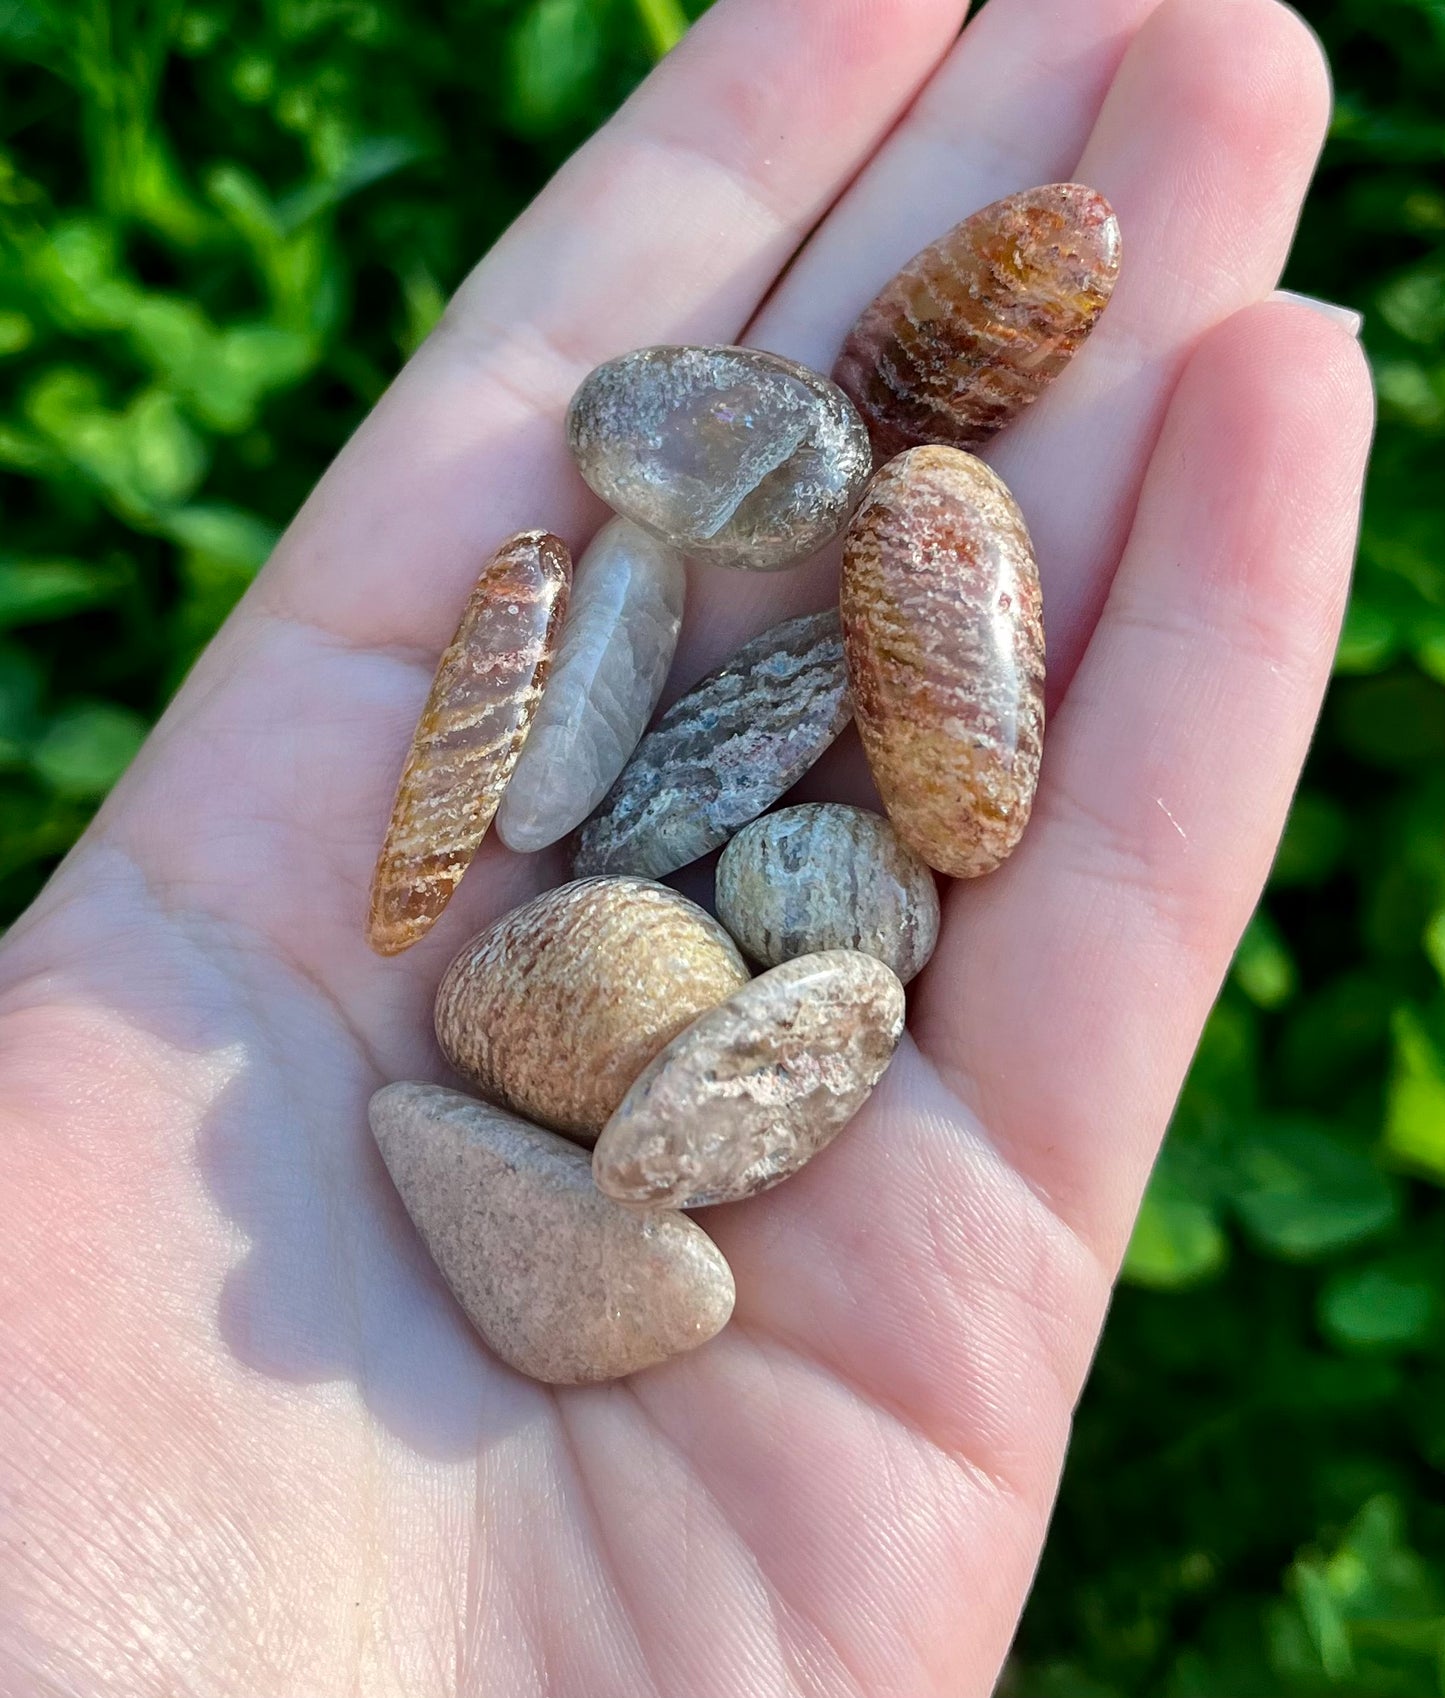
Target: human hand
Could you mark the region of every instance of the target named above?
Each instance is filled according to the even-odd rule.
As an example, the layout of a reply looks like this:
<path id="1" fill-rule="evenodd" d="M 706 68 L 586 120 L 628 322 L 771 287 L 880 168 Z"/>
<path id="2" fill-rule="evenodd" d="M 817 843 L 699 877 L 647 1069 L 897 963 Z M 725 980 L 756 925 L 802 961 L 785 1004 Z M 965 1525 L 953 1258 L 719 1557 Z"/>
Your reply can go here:
<path id="1" fill-rule="evenodd" d="M 989 1692 L 1041 1546 L 1069 1423 L 1145 1177 L 1203 1020 L 1266 872 L 1324 687 L 1346 587 L 1371 410 L 1366 369 L 1349 331 L 1297 303 L 1269 302 L 1327 117 L 1327 82 L 1309 34 L 1276 0 L 995 0 L 955 46 L 961 0 L 724 0 L 504 239 L 325 479 L 86 837 L 8 940 L 0 966 L 0 1388 L 0 1692 L 320 1698 L 336 1692 L 689 1698 Z M 1001 192 L 1069 177 L 1102 189 L 1120 215 L 1126 259 L 1115 299 L 1076 365 L 990 452 L 1030 521 L 1045 583 L 1052 723 L 1033 825 L 1002 872 L 947 892 L 941 948 L 911 994 L 911 1035 L 870 1106 L 826 1155 L 777 1193 L 706 1217 L 738 1276 L 736 1319 L 704 1350 L 617 1386 L 552 1392 L 501 1369 L 468 1328 L 417 1244 L 365 1129 L 365 1099 L 384 1080 L 437 1075 L 430 994 L 468 930 L 563 876 L 558 858 L 522 861 L 489 844 L 433 935 L 397 962 L 372 957 L 362 937 L 369 876 L 401 754 L 436 658 L 481 561 L 510 531 L 543 525 L 581 546 L 602 516 L 568 463 L 560 415 L 592 364 L 646 342 L 748 340 L 826 369 L 852 317 L 911 253 Z M 757 629 L 829 599 L 833 561 L 779 577 L 697 573 L 675 685 L 686 685 Z M 860 779 L 855 746 L 818 770 L 816 794 L 845 796 Z"/>

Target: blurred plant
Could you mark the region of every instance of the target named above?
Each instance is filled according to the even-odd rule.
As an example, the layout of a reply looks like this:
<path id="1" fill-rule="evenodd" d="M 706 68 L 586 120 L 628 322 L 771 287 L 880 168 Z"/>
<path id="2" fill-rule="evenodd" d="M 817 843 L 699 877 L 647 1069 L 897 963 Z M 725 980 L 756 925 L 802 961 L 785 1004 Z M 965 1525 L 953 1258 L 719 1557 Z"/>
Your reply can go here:
<path id="1" fill-rule="evenodd" d="M 1445 1694 L 1445 1208 L 1445 506 L 1437 492 L 1445 418 L 1445 11 L 1437 0 L 1303 0 L 1337 67 L 1339 114 L 1289 283 L 1364 309 L 1383 410 L 1359 573 L 1333 694 L 1264 906 L 1243 941 L 1146 1200 L 1077 1436 L 1049 1551 L 1005 1686 L 1019 1698 L 1236 1698 Z M 70 842 L 330 456 L 434 321 L 464 270 L 687 22 L 672 0 L 0 0 L 0 501 L 0 910 L 13 915 Z"/>
<path id="2" fill-rule="evenodd" d="M 651 61 L 687 27 L 678 0 L 458 0 L 425 8 L 375 0 L 0 0 L 0 479 L 5 553 L 0 556 L 0 917 L 20 908 L 133 752 L 141 732 L 266 556 L 279 529 L 395 369 L 435 322 L 448 292 L 566 153 L 602 120 Z"/>
<path id="3" fill-rule="evenodd" d="M 1329 46 L 1338 84 L 1336 122 L 1288 277 L 1291 286 L 1362 308 L 1382 406 L 1358 576 L 1326 715 L 1264 905 L 1243 941 L 1150 1186 L 1079 1429 L 1052 1538 L 1011 1677 L 1026 1698 L 1262 1698 L 1271 1694 L 1425 1697 L 1445 1692 L 1445 1404 L 1445 866 L 1445 507 L 1439 473 L 1445 436 L 1445 152 L 1445 11 L 1432 0 L 1306 0 L 1301 9 Z"/>

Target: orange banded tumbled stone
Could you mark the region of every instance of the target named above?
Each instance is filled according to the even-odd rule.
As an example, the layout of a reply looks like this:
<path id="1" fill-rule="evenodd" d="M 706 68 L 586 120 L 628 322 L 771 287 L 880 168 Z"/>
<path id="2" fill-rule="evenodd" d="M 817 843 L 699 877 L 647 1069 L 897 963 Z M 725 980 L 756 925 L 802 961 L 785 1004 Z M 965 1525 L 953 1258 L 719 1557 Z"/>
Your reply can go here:
<path id="1" fill-rule="evenodd" d="M 1080 349 L 1110 298 L 1120 268 L 1121 244 L 1118 222 L 1106 199 L 1085 185 L 1066 183 L 1035 188 L 1003 198 L 971 216 L 914 258 L 864 311 L 849 335 L 832 374 L 867 422 L 879 463 L 911 446 L 935 442 L 971 449 L 984 443 L 1032 403 Z"/>
<path id="2" fill-rule="evenodd" d="M 1028 820 L 1038 777 L 1044 725 L 1044 637 L 1037 565 L 1022 515 L 1005 485 L 981 460 L 954 448 L 918 447 L 894 459 L 875 476 L 849 529 L 844 551 L 841 608 L 845 653 L 860 737 L 878 790 L 899 838 L 933 868 L 950 876 L 971 877 L 990 872 L 1013 850 Z"/>
<path id="3" fill-rule="evenodd" d="M 477 579 L 452 642 L 442 656 L 408 753 L 373 879 L 368 934 L 372 947 L 386 956 L 401 952 L 425 934 L 443 912 L 490 826 L 541 699 L 571 581 L 571 558 L 565 543 L 547 532 L 533 531 L 514 536 L 493 555 Z"/>

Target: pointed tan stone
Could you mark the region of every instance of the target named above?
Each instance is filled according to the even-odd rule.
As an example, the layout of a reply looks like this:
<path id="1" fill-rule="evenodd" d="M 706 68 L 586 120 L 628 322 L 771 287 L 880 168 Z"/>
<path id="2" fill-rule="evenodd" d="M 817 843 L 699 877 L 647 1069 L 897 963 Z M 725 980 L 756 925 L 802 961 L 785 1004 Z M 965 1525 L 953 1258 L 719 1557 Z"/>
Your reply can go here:
<path id="1" fill-rule="evenodd" d="M 397 1083 L 377 1091 L 370 1104 L 370 1122 L 384 1161 L 413 1221 L 456 1298 L 493 1351 L 517 1371 L 546 1383 L 578 1384 L 619 1378 L 691 1350 L 717 1334 L 730 1318 L 735 1295 L 732 1274 L 722 1254 L 698 1226 L 674 1211 L 641 1216 L 602 1196 L 594 1187 L 587 1154 L 566 1140 L 455 1091 L 424 1083 Z"/>

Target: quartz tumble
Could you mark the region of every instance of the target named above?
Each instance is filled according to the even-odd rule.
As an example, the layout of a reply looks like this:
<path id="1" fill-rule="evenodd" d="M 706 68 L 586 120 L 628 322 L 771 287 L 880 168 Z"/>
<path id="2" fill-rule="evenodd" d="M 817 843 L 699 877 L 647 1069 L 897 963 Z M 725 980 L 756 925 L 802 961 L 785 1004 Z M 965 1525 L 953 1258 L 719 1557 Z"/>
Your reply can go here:
<path id="1" fill-rule="evenodd" d="M 1025 522 L 1007 487 L 982 461 L 957 449 L 938 446 L 916 448 L 894 459 L 874 478 L 849 531 L 844 553 L 840 608 L 859 733 L 881 797 L 899 838 L 932 867 L 952 877 L 972 877 L 992 871 L 1014 849 L 1029 819 L 1040 765 L 1044 724 L 1044 637 L 1038 572 Z"/>
<path id="2" fill-rule="evenodd" d="M 661 346 L 636 351 L 596 368 L 577 391 L 567 417 L 570 446 L 583 478 L 609 506 L 684 553 L 703 562 L 744 570 L 773 571 L 792 567 L 820 550 L 841 531 L 873 466 L 867 429 L 847 396 L 827 378 L 779 356 L 747 348 Z"/>
<path id="3" fill-rule="evenodd" d="M 879 463 L 912 446 L 935 442 L 969 449 L 980 446 L 1033 402 L 1079 350 L 1109 300 L 1121 266 L 1119 225 L 1106 199 L 1083 184 L 1065 183 L 1025 190 L 983 208 L 915 257 L 860 315 L 832 372 L 867 421 Z"/>
<path id="4" fill-rule="evenodd" d="M 692 1208 L 739 1200 L 779 1183 L 819 1153 L 856 1113 L 888 1066 L 903 1030 L 906 998 L 896 974 L 872 956 L 840 949 L 799 957 L 766 972 L 701 1017 L 670 1043 L 640 1075 L 603 1131 L 593 1153 L 593 1173 L 603 1194 L 633 1206 Z"/>
<path id="5" fill-rule="evenodd" d="M 887 963 L 906 985 L 930 959 L 940 930 L 940 906 L 933 875 L 925 863 L 901 842 L 887 820 L 871 811 L 839 803 L 795 805 L 758 819 L 730 840 L 716 868 L 717 914 L 744 952 L 767 967 L 804 954 L 839 948 L 863 951 Z"/>
<path id="6" fill-rule="evenodd" d="M 469 941 L 449 967 L 435 997 L 435 1027 L 441 1049 L 455 1070 L 486 1097 L 539 1123 L 590 1144 L 644 1065 L 690 1021 L 748 981 L 748 971 L 725 929 L 708 914 L 673 889 L 634 878 L 600 878 L 561 886 L 513 910 Z"/>
<path id="7" fill-rule="evenodd" d="M 626 519 L 616 518 L 604 527 L 578 562 L 569 609 L 562 626 L 548 686 L 497 815 L 497 832 L 511 850 L 526 853 L 548 847 L 580 824 L 608 791 L 643 735 L 664 686 L 676 644 L 684 606 L 685 566 L 681 555 Z"/>
<path id="8" fill-rule="evenodd" d="M 571 582 L 571 558 L 565 543 L 549 533 L 534 530 L 513 537 L 487 562 L 474 586 L 451 644 L 443 653 L 407 756 L 373 880 L 367 937 L 376 952 L 392 956 L 411 946 L 432 927 L 447 905 L 488 830 L 540 701 Z"/>
<path id="9" fill-rule="evenodd" d="M 405 1206 L 434 1260 L 470 1320 L 501 1359 L 532 1379 L 555 1384 L 593 1383 L 627 1375 L 694 1348 L 721 1331 L 731 1314 L 735 1292 L 732 1274 L 721 1253 L 701 1229 L 679 1213 L 638 1216 L 597 1192 L 585 1153 L 562 1138 L 458 1092 L 425 1083 L 398 1083 L 383 1088 L 371 1099 L 370 1120 L 379 1149 Z"/>
<path id="10" fill-rule="evenodd" d="M 640 744 L 603 804 L 582 829 L 573 874 L 628 873 L 657 879 L 707 854 L 764 811 L 797 782 L 844 729 L 851 716 L 838 613 L 834 608 L 783 622 L 760 635 L 675 703 Z"/>

